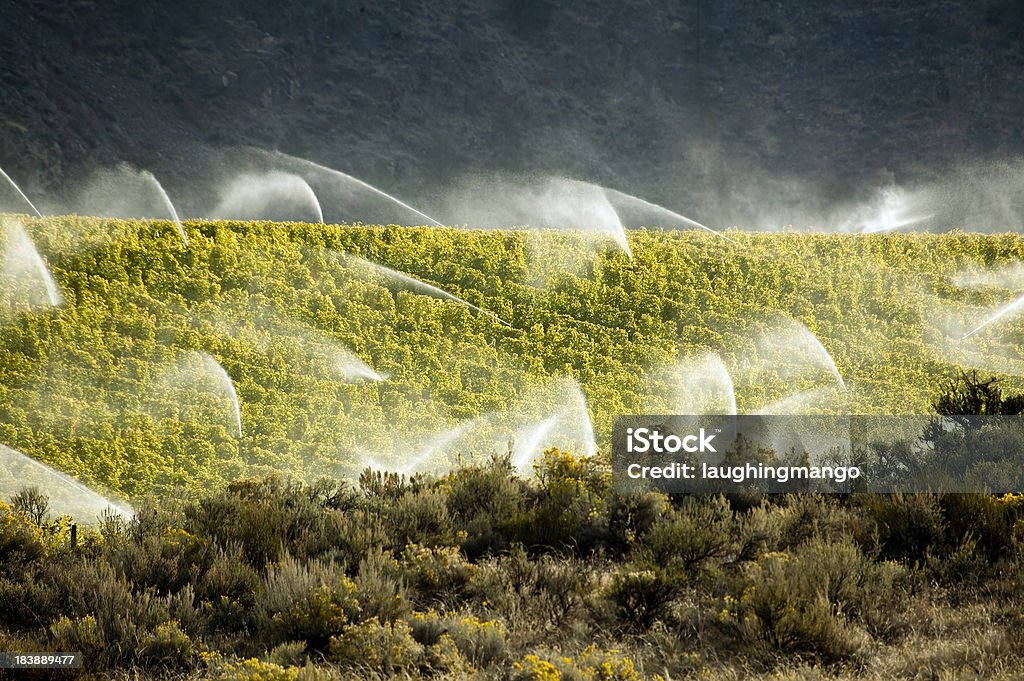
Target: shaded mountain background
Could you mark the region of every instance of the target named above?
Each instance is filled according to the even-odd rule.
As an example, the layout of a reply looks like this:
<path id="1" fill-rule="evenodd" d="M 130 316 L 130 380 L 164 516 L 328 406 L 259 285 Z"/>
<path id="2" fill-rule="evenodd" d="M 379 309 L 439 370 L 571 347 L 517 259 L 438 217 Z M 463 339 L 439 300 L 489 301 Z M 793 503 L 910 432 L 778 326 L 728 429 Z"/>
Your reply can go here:
<path id="1" fill-rule="evenodd" d="M 268 2 L 187 1 L 178 3 L 2 0 L 0 9 L 0 163 L 31 195 L 58 195 L 88 171 L 122 161 L 153 170 L 175 195 L 186 195 L 196 160 L 236 144 L 273 148 L 350 172 L 430 208 L 453 182 L 472 173 L 557 173 L 639 194 L 719 226 L 748 219 L 757 202 L 825 203 L 856 198 L 886 183 L 929 181 L 965 164 L 1016 159 L 1024 146 L 1024 4 L 1007 0 L 891 2 L 618 2 L 518 0 L 365 3 L 324 0 Z"/>

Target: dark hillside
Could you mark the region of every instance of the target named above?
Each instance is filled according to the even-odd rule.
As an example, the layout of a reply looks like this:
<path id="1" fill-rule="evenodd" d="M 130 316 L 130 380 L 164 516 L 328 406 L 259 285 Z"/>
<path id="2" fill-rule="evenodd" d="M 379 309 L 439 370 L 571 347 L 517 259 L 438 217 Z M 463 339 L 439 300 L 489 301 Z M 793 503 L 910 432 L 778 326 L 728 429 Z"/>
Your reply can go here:
<path id="1" fill-rule="evenodd" d="M 208 149 L 243 143 L 278 149 L 340 168 L 429 205 L 438 190 L 466 172 L 521 171 L 562 173 L 625 189 L 694 213 L 713 223 L 737 214 L 727 204 L 780 181 L 810 195 L 834 199 L 855 195 L 871 183 L 933 178 L 955 164 L 1014 157 L 1021 152 L 1024 49 L 1019 39 L 1024 11 L 1014 2 L 790 2 L 751 10 L 749 3 L 695 1 L 663 4 L 489 0 L 481 3 L 341 2 L 54 2 L 5 0 L 0 8 L 0 164 L 34 193 L 55 195 L 79 173 L 124 160 L 157 172 L 173 190 L 187 190 L 190 163 Z"/>

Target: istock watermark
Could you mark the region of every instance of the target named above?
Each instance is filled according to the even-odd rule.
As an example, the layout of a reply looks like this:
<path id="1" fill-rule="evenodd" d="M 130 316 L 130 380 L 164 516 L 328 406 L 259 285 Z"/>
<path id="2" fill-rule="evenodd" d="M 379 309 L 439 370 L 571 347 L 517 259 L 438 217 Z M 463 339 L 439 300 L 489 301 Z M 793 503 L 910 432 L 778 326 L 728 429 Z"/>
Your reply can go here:
<path id="1" fill-rule="evenodd" d="M 1015 416 L 911 417 L 881 416 L 621 416 L 613 426 L 613 483 L 621 491 L 658 490 L 671 493 L 798 492 L 840 493 L 859 492 L 976 492 L 999 493 L 1024 489 L 1024 418 Z"/>
<path id="2" fill-rule="evenodd" d="M 709 434 L 702 427 L 697 434 L 685 435 L 681 437 L 674 434 L 663 435 L 657 428 L 642 428 L 626 428 L 627 447 L 630 452 L 639 453 L 655 452 L 660 453 L 672 453 L 685 452 L 689 453 L 706 452 L 717 453 L 717 449 L 711 444 L 717 433 Z"/>

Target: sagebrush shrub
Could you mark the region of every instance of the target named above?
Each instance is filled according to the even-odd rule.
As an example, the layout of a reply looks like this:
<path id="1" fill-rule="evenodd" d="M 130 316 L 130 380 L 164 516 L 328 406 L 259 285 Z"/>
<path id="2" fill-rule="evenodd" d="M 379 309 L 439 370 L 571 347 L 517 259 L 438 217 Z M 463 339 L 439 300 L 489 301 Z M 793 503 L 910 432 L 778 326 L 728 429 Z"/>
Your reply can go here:
<path id="1" fill-rule="evenodd" d="M 647 534 L 643 535 L 638 543 L 640 548 L 641 560 L 652 567 L 664 569 L 675 568 L 685 574 L 693 572 L 705 565 L 728 556 L 732 549 L 732 513 L 724 497 L 719 496 L 708 499 L 691 497 L 680 506 L 674 509 L 653 525 Z"/>
<path id="2" fill-rule="evenodd" d="M 197 595 L 210 611 L 210 623 L 216 629 L 223 629 L 229 631 L 238 631 L 246 629 L 251 622 L 256 594 L 262 583 L 260 575 L 246 562 L 242 549 L 236 543 L 224 548 L 218 549 L 217 555 L 198 581 L 197 588 Z"/>
<path id="3" fill-rule="evenodd" d="M 594 576 L 583 560 L 544 554 L 532 559 L 522 545 L 517 544 L 496 559 L 490 559 L 477 564 L 470 590 L 476 600 L 487 609 L 502 612 L 513 622 L 528 622 L 532 629 L 539 625 L 559 627 L 579 615 L 579 611 L 592 587 Z"/>
<path id="4" fill-rule="evenodd" d="M 358 572 L 354 580 L 361 618 L 367 619 L 372 617 L 384 622 L 390 622 L 405 616 L 411 611 L 411 605 L 403 578 L 403 573 L 398 563 L 391 554 L 378 550 L 368 554 L 360 561 Z"/>
<path id="5" fill-rule="evenodd" d="M 503 550 L 509 541 L 504 530 L 510 522 L 521 514 L 527 499 L 527 491 L 524 482 L 515 475 L 507 458 L 496 459 L 488 466 L 470 466 L 455 471 L 448 478 L 449 491 L 446 502 L 456 528 L 466 533 L 466 538 L 463 542 L 463 549 L 471 558 Z"/>
<path id="6" fill-rule="evenodd" d="M 375 617 L 363 622 L 346 626 L 340 634 L 330 638 L 329 655 L 331 660 L 343 666 L 382 673 L 392 673 L 417 669 L 423 653 L 423 648 L 411 636 L 409 624 L 401 620 L 390 623 L 380 623 Z"/>
<path id="7" fill-rule="evenodd" d="M 318 532 L 307 536 L 304 547 L 304 555 L 342 563 L 354 571 L 362 557 L 392 545 L 388 530 L 379 512 L 360 508 L 345 511 L 329 509 L 322 518 L 322 523 Z"/>
<path id="8" fill-rule="evenodd" d="M 304 665 L 309 659 L 306 643 L 305 641 L 295 641 L 278 644 L 268 651 L 265 661 L 287 667 L 296 667 Z"/>
<path id="9" fill-rule="evenodd" d="M 288 556 L 280 564 L 268 570 L 262 589 L 256 596 L 254 611 L 255 620 L 262 644 L 268 648 L 290 641 L 305 641 L 310 650 L 323 650 L 332 636 L 338 634 L 346 624 L 359 616 L 359 606 L 356 596 L 356 586 L 338 566 L 316 562 L 302 563 Z"/>
<path id="10" fill-rule="evenodd" d="M 631 493 L 624 494 L 613 492 L 610 497 L 608 510 L 609 522 L 609 544 L 619 554 L 624 553 L 633 547 L 638 538 L 648 532 L 670 508 L 670 502 L 667 495 L 657 492 L 649 492 L 641 494 Z"/>
<path id="11" fill-rule="evenodd" d="M 1014 527 L 1024 516 L 1024 494 L 1006 494 L 998 496 L 986 494 L 944 494 L 937 497 L 938 504 L 942 510 L 948 536 L 949 550 L 955 552 L 967 541 L 973 542 L 978 556 L 991 566 L 1001 559 L 1011 556 L 1014 550 Z"/>
<path id="12" fill-rule="evenodd" d="M 671 604 L 678 595 L 681 585 L 673 575 L 661 570 L 625 570 L 615 574 L 607 590 L 607 596 L 613 607 L 616 621 L 634 630 L 644 631 L 648 629 L 657 621 L 665 619 L 669 615 Z"/>
<path id="13" fill-rule="evenodd" d="M 80 652 L 94 661 L 101 659 L 102 652 L 106 644 L 103 633 L 95 617 L 90 614 L 83 617 L 73 619 L 63 616 L 50 625 L 50 632 L 55 649 L 59 650 Z"/>
<path id="14" fill-rule="evenodd" d="M 94 562 L 70 562 L 61 570 L 54 572 L 54 590 L 60 595 L 64 613 L 72 622 L 92 617 L 103 640 L 103 653 L 96 658 L 97 667 L 136 663 L 147 640 L 156 627 L 174 619 L 186 630 L 195 630 L 199 625 L 200 618 L 194 603 L 194 594 L 189 584 L 177 593 L 161 596 L 151 587 L 138 591 L 108 564 L 102 561 Z"/>
<path id="15" fill-rule="evenodd" d="M 42 530 L 23 513 L 15 510 L 0 501 L 0 574 L 11 576 L 22 574 L 45 554 Z"/>
<path id="16" fill-rule="evenodd" d="M 388 509 L 387 520 L 393 547 L 397 550 L 401 550 L 408 544 L 416 544 L 433 547 L 452 544 L 454 537 L 454 529 L 443 492 L 432 489 L 408 490 Z"/>
<path id="17" fill-rule="evenodd" d="M 810 655 L 829 662 L 856 658 L 862 653 L 869 639 L 865 626 L 881 631 L 887 624 L 881 614 L 899 600 L 896 583 L 903 573 L 900 567 L 891 563 L 875 563 L 863 555 L 857 545 L 847 541 L 813 540 L 792 553 L 770 553 L 748 566 L 738 596 L 726 596 L 719 618 L 721 623 L 730 628 L 740 641 L 753 651 L 770 655 L 783 654 Z"/>
<path id="18" fill-rule="evenodd" d="M 945 552 L 948 539 L 946 533 L 946 522 L 936 494 L 914 494 L 873 495 L 863 498 L 863 507 L 876 525 L 880 550 L 882 558 L 904 561 L 910 564 L 923 564 L 928 555 Z"/>
<path id="19" fill-rule="evenodd" d="M 469 613 L 461 614 L 455 613 L 442 615 L 432 610 L 427 612 L 415 613 L 411 620 L 411 632 L 415 640 L 426 646 L 437 646 L 446 638 L 450 639 L 464 657 L 476 667 L 481 668 L 504 663 L 507 658 L 507 638 L 504 624 L 496 620 L 482 620 Z"/>
<path id="20" fill-rule="evenodd" d="M 182 630 L 177 621 L 172 620 L 156 626 L 143 641 L 140 657 L 143 663 L 153 666 L 160 666 L 174 668 L 181 668 L 189 666 L 197 651 L 189 635 Z"/>
<path id="21" fill-rule="evenodd" d="M 262 479 L 246 479 L 229 484 L 220 494 L 202 499 L 198 504 L 189 506 L 186 512 L 185 530 L 194 535 L 207 538 L 220 547 L 234 543 L 242 546 L 251 565 L 257 569 L 281 559 L 286 551 L 301 558 L 310 536 L 321 531 L 324 509 L 297 483 L 273 476 Z"/>
<path id="22" fill-rule="evenodd" d="M 574 549 L 587 552 L 598 547 L 607 538 L 607 503 L 610 486 L 610 474 L 589 457 L 579 457 L 553 448 L 544 452 L 543 458 L 534 467 L 539 486 L 532 504 L 509 523 L 507 529 L 510 540 L 527 546 L 557 550 Z"/>
<path id="23" fill-rule="evenodd" d="M 416 603 L 424 607 L 441 603 L 454 603 L 465 594 L 477 570 L 476 566 L 467 562 L 459 550 L 454 547 L 443 547 L 431 548 L 411 544 L 405 547 L 401 555 L 400 568 L 405 581 L 414 590 Z"/>

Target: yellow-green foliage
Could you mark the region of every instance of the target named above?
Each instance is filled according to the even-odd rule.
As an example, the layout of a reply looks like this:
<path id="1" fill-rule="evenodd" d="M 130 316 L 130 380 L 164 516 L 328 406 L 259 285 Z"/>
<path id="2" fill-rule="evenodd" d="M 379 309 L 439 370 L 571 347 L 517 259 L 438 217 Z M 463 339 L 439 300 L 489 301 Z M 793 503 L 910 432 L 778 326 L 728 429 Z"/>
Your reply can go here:
<path id="1" fill-rule="evenodd" d="M 490 620 L 481 620 L 472 615 L 449 617 L 445 621 L 447 632 L 463 655 L 476 666 L 483 667 L 503 661 L 506 653 L 505 627 L 500 621 Z"/>
<path id="2" fill-rule="evenodd" d="M 23 514 L 15 511 L 4 502 L 0 500 L 0 567 L 12 571 L 19 568 L 43 555 L 44 551 L 44 536 L 41 528 L 31 522 L 29 518 Z"/>
<path id="3" fill-rule="evenodd" d="M 156 626 L 152 633 L 144 643 L 142 654 L 143 659 L 151 664 L 173 666 L 185 666 L 195 653 L 192 640 L 181 628 L 178 622 L 173 620 Z"/>
<path id="4" fill-rule="evenodd" d="M 275 644 L 297 640 L 307 640 L 312 648 L 324 647 L 332 635 L 341 632 L 346 623 L 352 620 L 360 610 L 356 597 L 356 585 L 335 566 L 316 563 L 304 564 L 288 558 L 282 564 L 271 569 L 266 576 L 263 590 L 259 592 L 256 602 L 256 611 L 260 626 L 268 643 Z"/>
<path id="5" fill-rule="evenodd" d="M 213 678 L 219 681 L 327 681 L 336 677 L 326 670 L 309 665 L 303 666 L 284 666 L 273 662 L 263 661 L 257 658 L 251 658 L 239 660 L 225 660 L 216 655 L 212 655 L 206 659 L 208 665 L 214 672 Z"/>
<path id="6" fill-rule="evenodd" d="M 51 625 L 50 630 L 55 644 L 60 650 L 79 651 L 95 659 L 96 653 L 105 646 L 104 638 L 96 619 L 92 614 L 79 618 L 73 619 L 63 616 Z"/>
<path id="7" fill-rule="evenodd" d="M 749 567 L 739 596 L 726 595 L 719 619 L 725 625 L 734 627 L 740 641 L 755 648 L 762 647 L 773 652 L 811 655 L 830 661 L 857 657 L 870 640 L 863 627 L 878 630 L 886 628 L 881 613 L 893 616 L 899 610 L 893 608 L 898 592 L 895 587 L 905 570 L 895 563 L 877 563 L 863 555 L 857 545 L 841 541 L 813 540 L 791 553 L 767 553 Z"/>
<path id="8" fill-rule="evenodd" d="M 347 626 L 341 634 L 332 638 L 329 647 L 331 659 L 343 665 L 361 669 L 387 673 L 416 667 L 423 652 L 423 647 L 412 638 L 410 625 L 401 620 L 390 623 L 380 623 L 375 617 L 364 622 Z"/>
<path id="9" fill-rule="evenodd" d="M 440 614 L 433 610 L 414 613 L 411 620 L 413 636 L 422 643 L 429 646 L 436 646 L 447 637 L 465 658 L 478 668 L 504 663 L 506 656 L 506 631 L 503 622 L 495 620 L 482 620 L 472 614 Z"/>
<path id="10" fill-rule="evenodd" d="M 433 600 L 440 597 L 458 595 L 472 579 L 477 569 L 475 565 L 468 563 L 458 549 L 451 547 L 428 548 L 409 544 L 402 553 L 402 570 L 407 580 L 421 595 L 422 600 Z"/>
<path id="11" fill-rule="evenodd" d="M 514 664 L 515 673 L 513 677 L 517 681 L 641 681 L 642 677 L 631 660 L 615 650 L 605 651 L 592 644 L 574 658 L 566 656 L 539 656 L 534 654 L 528 655 Z"/>
<path id="12" fill-rule="evenodd" d="M 925 413 L 938 377 L 947 375 L 957 361 L 932 329 L 939 306 L 977 316 L 1013 295 L 993 287 L 967 291 L 951 283 L 960 270 L 1013 263 L 1024 257 L 1024 241 L 1015 236 L 736 234 L 737 246 L 696 232 L 630 232 L 632 262 L 619 252 L 599 253 L 584 273 L 558 272 L 558 260 L 575 237 L 551 235 L 552 247 L 539 264 L 531 259 L 527 233 L 418 228 L 217 222 L 187 224 L 191 248 L 186 254 L 169 224 L 69 218 L 30 219 L 26 225 L 67 300 L 61 309 L 20 311 L 0 326 L 0 441 L 81 477 L 133 497 L 164 485 L 198 485 L 271 469 L 303 474 L 322 469 L 354 475 L 361 465 L 359 452 L 390 445 L 390 427 L 440 427 L 484 413 L 505 410 L 534 386 L 556 375 L 573 375 L 587 396 L 599 443 L 605 447 L 614 415 L 667 408 L 668 384 L 651 368 L 706 350 L 718 352 L 730 368 L 741 367 L 755 347 L 754 332 L 780 312 L 808 326 L 831 353 L 852 391 L 846 408 L 854 412 Z M 238 441 L 222 399 L 199 390 L 167 390 L 160 377 L 183 350 L 205 351 L 221 363 L 236 383 L 245 435 Z M 511 321 L 510 327 L 462 306 L 379 281 L 341 263 L 329 251 L 357 254 L 435 284 Z M 771 369 L 736 379 L 741 412 L 817 385 L 812 379 L 778 376 Z M 345 346 L 390 380 L 355 384 L 331 372 L 312 337 Z M 999 333 L 977 338 L 981 357 L 1019 331 L 1019 322 L 1006 320 Z M 289 333 L 265 327 L 270 318 L 285 320 Z M 550 274 L 540 283 L 534 265 Z"/>

